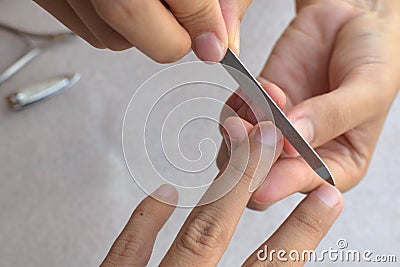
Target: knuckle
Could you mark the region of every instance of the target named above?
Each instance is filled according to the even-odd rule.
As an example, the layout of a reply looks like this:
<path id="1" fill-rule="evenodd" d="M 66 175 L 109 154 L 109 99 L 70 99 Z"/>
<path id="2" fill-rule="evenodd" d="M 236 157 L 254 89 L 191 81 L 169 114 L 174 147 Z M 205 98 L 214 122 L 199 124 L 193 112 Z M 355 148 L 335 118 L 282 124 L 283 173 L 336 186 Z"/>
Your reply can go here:
<path id="1" fill-rule="evenodd" d="M 226 227 L 221 223 L 216 212 L 211 213 L 207 212 L 201 212 L 197 214 L 195 218 L 191 221 L 186 229 L 177 243 L 177 249 L 189 255 L 195 255 L 201 258 L 206 259 L 210 257 L 214 252 L 214 250 L 224 243 L 226 236 Z"/>
<path id="2" fill-rule="evenodd" d="M 176 7 L 182 6 L 179 8 L 174 8 L 174 14 L 179 21 L 183 24 L 187 26 L 195 25 L 199 23 L 199 21 L 207 21 L 210 16 L 216 4 L 219 4 L 214 0 L 200 1 L 196 1 L 196 7 L 191 3 L 188 5 L 181 5 L 181 0 L 168 0 L 169 6 Z"/>
<path id="3" fill-rule="evenodd" d="M 316 214 L 312 212 L 299 211 L 294 214 L 294 222 L 299 230 L 304 236 L 313 238 L 314 237 L 319 237 L 323 235 L 323 231 L 322 228 L 323 220 L 316 215 Z"/>
<path id="4" fill-rule="evenodd" d="M 351 169 L 355 170 L 351 172 L 348 172 L 349 180 L 349 185 L 353 186 L 360 182 L 361 180 L 366 174 L 368 170 L 369 163 L 369 159 L 370 157 L 362 155 L 359 151 L 356 152 L 352 151 L 354 152 L 349 152 L 348 159 L 351 159 L 354 167 Z"/>
<path id="5" fill-rule="evenodd" d="M 145 251 L 145 246 L 146 242 L 135 234 L 127 232 L 127 233 L 118 238 L 111 249 L 109 254 L 104 262 L 110 265 L 121 264 L 131 262 L 133 258 L 138 262 L 148 262 L 148 257 Z"/>

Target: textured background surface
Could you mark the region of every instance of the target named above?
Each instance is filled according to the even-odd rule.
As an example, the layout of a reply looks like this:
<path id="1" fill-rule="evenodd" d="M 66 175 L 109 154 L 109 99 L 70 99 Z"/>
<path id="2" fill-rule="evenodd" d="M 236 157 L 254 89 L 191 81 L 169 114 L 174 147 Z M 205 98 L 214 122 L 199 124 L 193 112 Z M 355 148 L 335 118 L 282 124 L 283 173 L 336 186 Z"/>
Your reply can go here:
<path id="1" fill-rule="evenodd" d="M 77 40 L 58 48 L 48 51 L 0 88 L 0 214 L 0 266 L 94 266 L 100 263 L 115 238 L 144 194 L 132 180 L 124 163 L 121 148 L 121 131 L 123 114 L 130 97 L 138 86 L 150 76 L 165 67 L 154 63 L 134 50 L 121 53 L 94 50 L 81 41 Z M 399 133 L 400 99 L 397 99 L 389 116 L 367 176 L 355 189 L 345 195 L 346 204 L 343 214 L 321 244 L 319 249 L 336 248 L 336 241 L 340 238 L 346 238 L 351 249 L 369 249 L 378 254 L 397 254 L 399 259 L 400 232 L 398 228 L 400 196 L 400 185 L 398 172 L 400 148 L 398 144 Z M 243 22 L 242 33 L 243 40 L 241 57 L 254 74 L 260 71 L 274 42 L 293 16 L 292 1 L 259 0 L 254 2 Z M 221 266 L 239 265 L 246 256 L 275 229 L 299 200 L 302 196 L 296 195 L 277 204 L 264 213 L 246 211 L 240 223 L 234 239 L 222 261 Z M 10 112 L 3 99 L 18 87 L 56 75 L 78 71 L 84 76 L 79 85 L 62 95 L 19 113 Z M 29 0 L 1 0 L 0 5 L 0 21 L 26 29 L 44 32 L 62 27 Z M 160 234 L 150 265 L 155 265 L 163 255 L 189 211 L 185 209 L 178 209 Z M 3 47 L 0 55 L 7 57 L 21 52 L 17 46 Z M 183 61 L 194 59 L 193 55 L 188 55 Z M 331 266 L 342 266 L 344 263 L 331 263 Z"/>

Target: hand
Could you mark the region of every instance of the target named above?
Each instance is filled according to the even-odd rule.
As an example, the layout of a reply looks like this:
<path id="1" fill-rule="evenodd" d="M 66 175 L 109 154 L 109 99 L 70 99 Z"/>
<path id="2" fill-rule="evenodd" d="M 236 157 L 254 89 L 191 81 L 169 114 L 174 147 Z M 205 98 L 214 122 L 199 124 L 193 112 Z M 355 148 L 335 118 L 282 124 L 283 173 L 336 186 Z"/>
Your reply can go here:
<path id="1" fill-rule="evenodd" d="M 268 173 L 268 168 L 280 153 L 283 145 L 281 135 L 278 131 L 276 136 L 274 126 L 269 122 L 263 122 L 250 130 L 249 138 L 247 138 L 247 131 L 239 118 L 229 118 L 225 124 L 227 130 L 233 139 L 232 154 L 229 164 L 225 164 L 225 171 L 220 174 L 218 179 L 226 179 L 230 181 L 240 178 L 237 184 L 228 194 L 209 204 L 197 207 L 192 211 L 163 260 L 160 266 L 213 266 L 217 265 L 228 245 L 251 194 L 249 187 L 254 181 L 258 182 Z M 307 196 L 289 217 L 271 237 L 245 261 L 245 266 L 259 266 L 270 263 L 258 261 L 257 257 L 258 251 L 266 246 L 271 249 L 286 249 L 302 251 L 315 248 L 329 229 L 342 210 L 343 204 L 340 192 L 335 188 L 325 184 Z M 174 187 L 167 185 L 163 185 L 137 207 L 126 226 L 113 245 L 101 266 L 145 266 L 149 260 L 157 234 L 174 210 L 173 206 L 158 201 L 153 198 L 161 200 L 166 203 L 177 203 L 178 196 Z M 212 197 L 220 190 L 214 186 L 218 183 L 213 183 L 204 197 Z M 301 266 L 306 262 L 293 262 L 293 266 Z"/>
<path id="2" fill-rule="evenodd" d="M 240 22 L 251 1 L 250 0 L 122 0 L 34 0 L 65 25 L 95 47 L 102 48 L 109 48 L 113 50 L 124 50 L 134 46 L 151 58 L 158 62 L 167 63 L 177 61 L 189 51 L 191 46 L 201 60 L 219 62 L 225 54 L 228 45 L 238 53 L 240 40 Z"/>
<path id="3" fill-rule="evenodd" d="M 375 1 L 315 0 L 302 1 L 298 0 L 298 14 L 277 43 L 260 77 L 270 82 L 264 82 L 264 87 L 275 99 L 307 141 L 312 145 L 327 164 L 336 180 L 337 186 L 341 191 L 346 191 L 358 183 L 365 174 L 386 117 L 400 85 L 400 45 L 400 1 L 376 1 L 374 6 L 369 5 Z M 309 192 L 324 183 L 300 157 L 281 157 L 272 168 L 264 183 L 253 195 L 249 206 L 256 209 L 264 209 L 273 203 L 295 192 Z M 255 124 L 253 115 L 235 94 L 227 103 L 243 118 Z M 286 155 L 295 156 L 295 150 L 285 142 Z"/>

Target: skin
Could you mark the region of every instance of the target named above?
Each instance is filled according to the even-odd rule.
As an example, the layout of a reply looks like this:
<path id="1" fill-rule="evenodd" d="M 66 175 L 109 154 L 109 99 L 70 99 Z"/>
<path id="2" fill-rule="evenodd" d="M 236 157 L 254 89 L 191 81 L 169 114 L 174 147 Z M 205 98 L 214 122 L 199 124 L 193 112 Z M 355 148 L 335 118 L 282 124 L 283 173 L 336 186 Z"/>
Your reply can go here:
<path id="1" fill-rule="evenodd" d="M 169 63 L 177 61 L 190 51 L 191 46 L 199 58 L 205 61 L 219 62 L 225 54 L 228 46 L 239 53 L 240 35 L 240 21 L 252 0 L 149 0 L 35 0 L 35 2 L 45 9 L 71 30 L 75 32 L 92 45 L 98 48 L 107 48 L 118 51 L 128 49 L 134 46 L 154 60 L 161 63 Z"/>
<path id="2" fill-rule="evenodd" d="M 365 174 L 389 110 L 400 88 L 400 64 L 398 60 L 400 53 L 400 1 L 376 1 L 310 0 L 297 2 L 298 13 L 275 46 L 260 76 L 263 81 L 269 80 L 263 84 L 267 92 L 273 95 L 292 122 L 328 165 L 336 180 L 337 186 L 342 192 L 348 190 L 357 184 Z M 275 163 L 262 186 L 253 194 L 249 207 L 262 210 L 281 199 L 296 192 L 309 192 L 324 183 L 296 153 L 290 143 L 285 142 L 285 154 Z M 226 102 L 244 119 L 255 124 L 254 116 L 248 106 L 237 100 L 239 94 L 235 94 Z"/>
<path id="3" fill-rule="evenodd" d="M 194 208 L 175 239 L 159 266 L 216 266 L 224 253 L 230 241 L 241 216 L 251 195 L 249 187 L 252 181 L 264 176 L 268 171 L 269 159 L 276 160 L 283 146 L 282 136 L 279 131 L 276 139 L 274 135 L 275 127 L 269 122 L 263 122 L 252 128 L 248 136 L 243 121 L 236 117 L 228 119 L 225 124 L 227 129 L 237 129 L 229 134 L 235 137 L 232 155 L 223 172 L 219 176 L 235 177 L 240 174 L 240 179 L 236 186 L 226 195 L 212 203 Z M 295 249 L 299 251 L 314 249 L 325 235 L 342 210 L 343 206 L 343 200 L 339 191 L 330 185 L 323 185 L 305 198 L 273 235 L 269 238 L 244 262 L 243 266 L 271 266 L 269 261 L 259 261 L 256 256 L 259 249 L 263 249 L 265 245 L 272 249 L 284 249 L 288 251 Z M 164 185 L 150 196 L 143 200 L 136 209 L 122 232 L 116 240 L 101 266 L 145 266 L 150 258 L 157 234 L 174 210 L 173 206 L 160 202 L 159 200 L 169 203 L 177 203 L 178 196 L 176 190 L 171 185 Z M 264 144 L 257 140 L 258 133 L 264 137 L 273 137 L 274 143 L 270 142 L 270 138 Z M 305 262 L 290 262 L 291 266 L 303 266 Z M 214 189 L 212 185 L 205 195 L 212 193 Z M 244 166 L 244 171 L 237 172 Z"/>

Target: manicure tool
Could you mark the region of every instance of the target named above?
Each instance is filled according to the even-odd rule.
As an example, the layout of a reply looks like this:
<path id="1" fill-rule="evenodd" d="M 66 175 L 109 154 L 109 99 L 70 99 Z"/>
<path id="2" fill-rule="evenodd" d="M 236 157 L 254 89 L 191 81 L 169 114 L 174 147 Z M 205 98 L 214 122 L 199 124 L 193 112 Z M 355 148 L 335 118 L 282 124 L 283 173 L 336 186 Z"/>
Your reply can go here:
<path id="1" fill-rule="evenodd" d="M 266 102 L 271 111 L 275 124 L 281 131 L 286 139 L 288 140 L 299 153 L 307 163 L 319 176 L 330 184 L 335 185 L 334 179 L 325 163 L 323 162 L 321 158 L 312 147 L 308 144 L 281 110 L 272 99 L 265 91 L 253 75 L 248 70 L 238 57 L 233 53 L 231 49 L 228 49 L 227 53 L 222 61 L 220 62 L 226 70 L 255 104 L 259 107 L 264 107 Z M 260 93 L 265 98 L 260 100 Z"/>
<path id="2" fill-rule="evenodd" d="M 49 97 L 57 94 L 75 85 L 80 79 L 80 74 L 73 74 L 69 75 L 58 76 L 45 81 L 21 89 L 16 93 L 10 95 L 8 99 L 10 103 L 12 108 L 17 111 L 21 110 L 37 102 L 45 99 Z"/>
<path id="3" fill-rule="evenodd" d="M 14 75 L 21 69 L 39 55 L 46 49 L 52 46 L 66 41 L 70 39 L 76 35 L 71 32 L 67 32 L 51 34 L 42 34 L 30 33 L 22 31 L 0 23 L 0 29 L 7 31 L 17 36 L 29 47 L 28 51 L 13 63 L 4 71 L 0 75 L 0 85 L 6 81 Z M 35 45 L 33 41 L 41 41 L 41 43 Z"/>
<path id="4" fill-rule="evenodd" d="M 48 48 L 67 41 L 76 36 L 73 32 L 65 32 L 50 34 L 40 34 L 25 32 L 0 23 L 0 29 L 8 32 L 16 36 L 27 45 L 28 51 L 26 52 L 0 74 L 0 85 L 7 81 L 30 62 Z M 16 93 L 9 96 L 8 99 L 13 109 L 17 111 L 25 108 L 41 100 L 45 99 L 73 86 L 80 80 L 80 74 L 73 74 L 54 77 L 50 79 L 21 89 Z"/>

